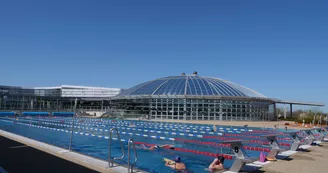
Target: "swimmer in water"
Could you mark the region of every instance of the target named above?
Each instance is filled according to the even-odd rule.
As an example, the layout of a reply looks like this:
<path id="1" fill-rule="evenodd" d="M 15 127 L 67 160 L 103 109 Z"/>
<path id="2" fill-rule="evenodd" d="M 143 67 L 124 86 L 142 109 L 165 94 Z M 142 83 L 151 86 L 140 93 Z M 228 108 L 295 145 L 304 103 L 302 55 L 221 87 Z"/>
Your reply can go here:
<path id="1" fill-rule="evenodd" d="M 161 149 L 161 148 L 174 150 L 175 149 L 173 145 L 167 144 L 163 145 L 159 146 L 161 145 L 156 145 L 148 147 L 146 145 L 142 144 L 141 143 L 141 148 L 145 150 L 150 150 L 151 151 Z"/>
<path id="2" fill-rule="evenodd" d="M 210 165 L 209 168 L 210 171 L 219 171 L 224 169 L 223 165 L 224 161 L 224 157 L 223 156 L 219 156 L 215 159 L 214 160 Z"/>
<path id="3" fill-rule="evenodd" d="M 213 127 L 212 131 L 215 132 L 217 131 L 217 129 L 215 125 L 213 125 Z"/>
<path id="4" fill-rule="evenodd" d="M 180 157 L 178 156 L 177 156 L 173 159 L 174 163 L 173 164 L 168 161 L 166 161 L 165 166 L 169 167 L 179 172 L 180 173 L 184 173 L 184 172 L 186 169 L 186 167 L 184 163 L 182 162 Z"/>

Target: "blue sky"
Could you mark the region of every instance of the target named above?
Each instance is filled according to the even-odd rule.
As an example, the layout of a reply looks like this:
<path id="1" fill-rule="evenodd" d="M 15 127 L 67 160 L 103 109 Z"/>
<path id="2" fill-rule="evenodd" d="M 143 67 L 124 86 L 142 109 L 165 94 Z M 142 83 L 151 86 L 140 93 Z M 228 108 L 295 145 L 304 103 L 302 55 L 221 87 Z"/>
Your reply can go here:
<path id="1" fill-rule="evenodd" d="M 328 58 L 328 1 L 283 0 L 267 1 L 260 0 L 220 1 L 167 0 L 163 1 L 148 0 L 112 1 L 57 0 L 51 2 L 41 1 L 12 1 L 0 1 L 0 84 L 30 86 L 49 86 L 67 84 L 128 88 L 141 82 L 164 76 L 178 75 L 182 72 L 191 73 L 198 70 L 199 75 L 219 77 L 247 86 L 269 97 L 292 100 L 320 102 L 328 104 L 328 94 L 326 90 L 328 86 L 327 74 Z M 328 111 L 327 105 L 323 110 Z"/>

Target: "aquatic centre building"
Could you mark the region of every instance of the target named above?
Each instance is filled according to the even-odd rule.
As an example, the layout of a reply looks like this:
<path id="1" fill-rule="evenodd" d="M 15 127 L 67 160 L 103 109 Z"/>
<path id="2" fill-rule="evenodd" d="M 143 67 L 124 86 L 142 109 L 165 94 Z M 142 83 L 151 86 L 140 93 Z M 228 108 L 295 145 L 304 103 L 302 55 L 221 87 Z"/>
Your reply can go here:
<path id="1" fill-rule="evenodd" d="M 323 106 L 322 104 L 284 101 L 276 99 L 268 98 L 261 94 L 253 90 L 238 84 L 220 78 L 199 76 L 196 71 L 191 75 L 187 75 L 183 73 L 179 76 L 171 76 L 157 79 L 145 82 L 126 90 L 122 90 L 120 94 L 114 97 L 110 98 L 111 102 L 111 108 L 124 117 L 138 117 L 142 116 L 151 119 L 193 120 L 227 120 L 231 121 L 240 120 L 246 121 L 261 120 L 276 120 L 276 103 L 289 104 L 292 113 L 292 105 L 296 104 L 316 106 Z"/>
<path id="2" fill-rule="evenodd" d="M 142 117 L 150 119 L 194 120 L 211 120 L 230 121 L 241 120 L 245 121 L 276 120 L 276 104 L 289 104 L 292 113 L 292 105 L 324 106 L 323 104 L 299 102 L 285 101 L 277 99 L 269 98 L 247 87 L 220 78 L 200 76 L 195 72 L 190 75 L 183 73 L 178 76 L 172 76 L 155 79 L 137 85 L 128 89 L 93 87 L 64 85 L 56 87 L 38 87 L 30 88 L 6 86 L 0 86 L 0 110 L 44 111 L 72 111 L 76 100 L 76 107 L 78 111 L 95 111 L 113 115 L 117 117 L 132 118 Z"/>
<path id="3" fill-rule="evenodd" d="M 274 113 L 273 109 L 274 101 L 255 91 L 245 87 L 226 80 L 212 77 L 208 77 L 198 76 L 195 71 L 194 74 L 190 75 L 183 74 L 179 76 L 173 76 L 161 78 L 145 82 L 129 89 L 123 91 L 117 96 L 111 98 L 111 106 L 116 110 L 121 112 L 129 117 L 136 117 L 140 115 L 148 116 L 152 119 L 196 120 L 268 120 L 270 115 Z"/>
<path id="4" fill-rule="evenodd" d="M 84 110 L 103 110 L 105 106 L 109 105 L 108 97 L 109 98 L 118 94 L 121 89 L 117 88 L 91 87 L 83 86 L 79 86 L 65 85 L 54 87 L 35 87 L 31 88 L 0 85 L 0 110 L 12 110 L 35 111 L 72 111 L 76 100 L 78 100 L 77 108 Z"/>

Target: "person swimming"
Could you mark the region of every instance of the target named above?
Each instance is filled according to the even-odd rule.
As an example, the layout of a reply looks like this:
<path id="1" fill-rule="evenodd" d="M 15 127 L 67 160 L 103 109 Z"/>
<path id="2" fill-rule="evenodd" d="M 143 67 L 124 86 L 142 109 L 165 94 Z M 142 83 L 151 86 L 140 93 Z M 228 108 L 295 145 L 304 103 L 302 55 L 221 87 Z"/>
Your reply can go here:
<path id="1" fill-rule="evenodd" d="M 174 150 L 175 149 L 174 145 L 167 144 L 163 145 L 157 145 L 151 146 L 149 147 L 143 144 L 141 144 L 140 147 L 145 150 L 149 150 L 151 151 L 161 149 L 161 148 Z"/>
<path id="2" fill-rule="evenodd" d="M 216 132 L 217 130 L 217 128 L 214 124 L 213 127 L 212 132 Z"/>
<path id="3" fill-rule="evenodd" d="M 141 148 L 145 150 L 150 150 L 150 151 L 159 149 L 161 147 L 158 145 L 151 146 L 149 147 L 145 145 L 143 144 L 142 143 Z"/>
<path id="4" fill-rule="evenodd" d="M 223 162 L 224 164 L 224 159 L 226 159 L 222 156 L 218 156 L 209 166 L 209 170 L 212 171 L 219 171 L 224 169 Z"/>
<path id="5" fill-rule="evenodd" d="M 185 172 L 186 168 L 185 164 L 182 162 L 180 157 L 178 156 L 177 156 L 173 159 L 174 163 L 169 162 L 171 161 L 166 161 L 165 166 L 169 167 L 181 173 Z"/>

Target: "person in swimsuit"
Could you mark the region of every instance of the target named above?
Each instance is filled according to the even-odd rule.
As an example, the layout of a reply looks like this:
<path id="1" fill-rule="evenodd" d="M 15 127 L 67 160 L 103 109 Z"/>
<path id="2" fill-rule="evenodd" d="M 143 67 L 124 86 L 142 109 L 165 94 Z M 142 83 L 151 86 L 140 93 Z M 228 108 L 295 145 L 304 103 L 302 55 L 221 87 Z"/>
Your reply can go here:
<path id="1" fill-rule="evenodd" d="M 214 125 L 213 124 L 212 132 L 216 132 L 217 130 L 216 126 Z"/>
<path id="2" fill-rule="evenodd" d="M 215 159 L 214 160 L 210 165 L 209 168 L 210 171 L 219 171 L 224 169 L 223 165 L 224 161 L 224 157 L 223 156 L 219 156 Z"/>
<path id="3" fill-rule="evenodd" d="M 186 169 L 186 167 L 184 163 L 182 162 L 180 157 L 178 156 L 177 156 L 172 160 L 176 163 L 170 163 L 168 160 L 165 164 L 165 166 L 169 167 L 179 172 L 180 173 L 184 173 Z"/>
<path id="4" fill-rule="evenodd" d="M 173 145 L 168 144 L 162 145 L 157 145 L 151 146 L 149 147 L 143 144 L 141 144 L 141 148 L 145 150 L 151 150 L 149 151 L 157 150 L 161 148 L 174 150 L 175 149 Z"/>

